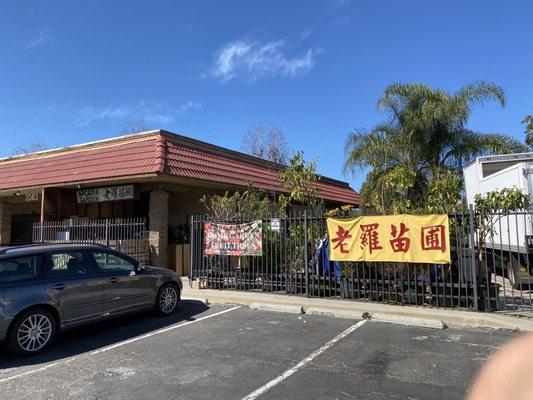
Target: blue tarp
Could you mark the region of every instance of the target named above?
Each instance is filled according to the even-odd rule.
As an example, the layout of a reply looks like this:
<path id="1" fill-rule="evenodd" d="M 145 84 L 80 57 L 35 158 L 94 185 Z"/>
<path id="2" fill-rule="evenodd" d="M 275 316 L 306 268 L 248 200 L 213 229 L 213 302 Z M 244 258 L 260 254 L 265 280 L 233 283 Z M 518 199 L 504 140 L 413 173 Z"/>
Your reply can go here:
<path id="1" fill-rule="evenodd" d="M 341 267 L 340 262 L 336 261 L 329 261 L 329 241 L 326 236 L 321 242 L 316 251 L 316 256 L 318 271 L 319 275 L 332 275 L 336 277 L 341 277 Z"/>

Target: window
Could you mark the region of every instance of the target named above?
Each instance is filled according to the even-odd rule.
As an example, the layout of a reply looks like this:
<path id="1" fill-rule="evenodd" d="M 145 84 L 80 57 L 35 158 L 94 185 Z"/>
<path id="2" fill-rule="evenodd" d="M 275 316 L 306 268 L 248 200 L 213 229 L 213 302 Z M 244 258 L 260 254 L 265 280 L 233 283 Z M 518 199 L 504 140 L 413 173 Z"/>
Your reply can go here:
<path id="1" fill-rule="evenodd" d="M 18 257 L 0 261 L 0 283 L 30 280 L 38 277 L 40 273 L 42 264 L 43 255 L 32 255 L 28 256 Z"/>
<path id="2" fill-rule="evenodd" d="M 91 273 L 92 271 L 85 259 L 83 252 L 75 251 L 70 252 L 55 252 L 51 254 L 51 266 L 47 274 L 47 278 L 66 277 L 72 277 L 83 276 Z"/>
<path id="3" fill-rule="evenodd" d="M 135 265 L 130 261 L 124 258 L 111 253 L 103 252 L 94 252 L 93 255 L 96 263 L 98 267 L 107 272 L 130 272 L 135 271 Z"/>

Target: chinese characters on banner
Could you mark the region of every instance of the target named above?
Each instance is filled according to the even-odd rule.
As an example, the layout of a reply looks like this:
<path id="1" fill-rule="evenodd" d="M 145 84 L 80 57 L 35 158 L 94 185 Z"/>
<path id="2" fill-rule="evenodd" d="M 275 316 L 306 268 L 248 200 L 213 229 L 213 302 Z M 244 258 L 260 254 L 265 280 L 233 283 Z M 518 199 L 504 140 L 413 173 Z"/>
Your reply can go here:
<path id="1" fill-rule="evenodd" d="M 433 263 L 450 263 L 449 223 L 447 215 L 404 215 L 374 216 L 366 216 L 350 219 L 327 219 L 328 234 L 330 241 L 330 261 L 381 261 Z"/>
<path id="2" fill-rule="evenodd" d="M 100 202 L 113 201 L 135 199 L 135 191 L 133 185 L 122 185 L 124 186 L 119 186 L 99 188 L 93 188 L 78 190 L 77 193 L 77 202 L 81 204 L 86 203 Z"/>
<path id="3" fill-rule="evenodd" d="M 247 223 L 236 224 L 208 222 L 204 222 L 204 234 L 205 238 L 204 253 L 206 255 L 252 256 L 262 256 L 262 221 L 258 220 Z"/>

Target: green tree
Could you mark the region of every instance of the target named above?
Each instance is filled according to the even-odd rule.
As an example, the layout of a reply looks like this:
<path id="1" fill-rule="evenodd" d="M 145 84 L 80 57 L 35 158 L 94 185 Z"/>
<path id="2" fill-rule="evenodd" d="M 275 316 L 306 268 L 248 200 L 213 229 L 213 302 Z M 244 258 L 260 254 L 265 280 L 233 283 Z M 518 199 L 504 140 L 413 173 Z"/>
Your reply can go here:
<path id="1" fill-rule="evenodd" d="M 222 195 L 218 194 L 210 195 L 205 195 L 199 200 L 204 205 L 209 216 L 221 221 L 229 221 L 237 219 L 257 219 L 267 215 L 272 209 L 271 202 L 267 195 L 261 191 L 252 187 L 252 182 L 249 182 L 245 190 L 232 193 L 226 192 Z"/>
<path id="2" fill-rule="evenodd" d="M 298 151 L 294 156 L 290 158 L 288 165 L 279 172 L 278 177 L 281 185 L 286 191 L 288 195 L 280 194 L 279 197 L 280 212 L 285 213 L 290 205 L 295 204 L 300 204 L 312 209 L 315 209 L 322 206 L 322 203 L 318 200 L 319 190 L 316 184 L 320 179 L 316 172 L 316 160 L 308 163 L 304 158 L 304 152 Z"/>
<path id="3" fill-rule="evenodd" d="M 489 82 L 477 81 L 466 85 L 453 94 L 421 84 L 394 84 L 387 87 L 378 102 L 378 109 L 390 115 L 389 121 L 378 125 L 368 131 L 361 130 L 351 133 L 346 140 L 344 171 L 351 172 L 370 168 L 361 190 L 362 206 L 370 212 L 379 213 L 408 212 L 427 212 L 429 208 L 442 209 L 455 204 L 457 197 L 457 181 L 462 182 L 462 167 L 477 156 L 494 153 L 500 154 L 525 151 L 526 146 L 509 136 L 493 133 L 481 133 L 466 128 L 473 106 L 494 100 L 504 107 L 506 98 L 501 88 Z M 449 186 L 444 189 L 439 181 L 444 177 Z M 437 192 L 443 190 L 448 193 L 445 198 L 437 196 Z"/>
<path id="4" fill-rule="evenodd" d="M 533 146 L 533 115 L 530 115 L 526 116 L 522 122 L 522 123 L 526 125 L 525 136 L 525 141 L 529 146 Z"/>
<path id="5" fill-rule="evenodd" d="M 485 256 L 485 251 L 482 247 L 487 243 L 494 243 L 497 228 L 499 224 L 501 231 L 501 218 L 512 213 L 526 210 L 531 207 L 531 200 L 529 195 L 525 194 L 521 188 L 513 187 L 500 190 L 491 191 L 484 194 L 477 194 L 474 199 L 474 204 L 476 215 L 476 223 L 480 251 L 478 255 L 478 265 L 480 276 L 483 275 L 482 262 Z"/>

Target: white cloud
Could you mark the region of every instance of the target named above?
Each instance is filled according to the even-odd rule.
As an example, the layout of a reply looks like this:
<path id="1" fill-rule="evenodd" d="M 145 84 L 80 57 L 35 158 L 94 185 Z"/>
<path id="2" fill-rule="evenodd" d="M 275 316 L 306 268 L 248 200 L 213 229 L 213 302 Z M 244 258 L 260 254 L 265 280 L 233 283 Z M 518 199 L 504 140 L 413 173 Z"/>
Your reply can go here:
<path id="1" fill-rule="evenodd" d="M 141 119 L 158 124 L 167 124 L 174 121 L 176 115 L 186 113 L 190 111 L 196 110 L 202 107 L 202 103 L 195 101 L 189 100 L 177 106 L 172 106 L 167 104 L 154 101 L 146 101 L 142 100 L 136 104 L 130 105 L 111 105 L 104 107 L 100 107 L 89 105 L 82 106 L 76 110 L 78 116 L 77 123 L 81 125 L 87 125 L 95 121 L 104 120 L 126 120 Z"/>
<path id="2" fill-rule="evenodd" d="M 168 124 L 174 120 L 174 111 L 172 107 L 168 107 L 164 104 L 154 101 L 147 101 L 141 100 L 138 104 L 134 109 L 130 117 L 131 118 L 142 118 L 148 122 L 152 122 L 158 124 Z"/>
<path id="3" fill-rule="evenodd" d="M 101 108 L 93 106 L 84 106 L 79 109 L 79 116 L 77 120 L 80 125 L 86 125 L 96 120 L 109 119 L 120 119 L 127 118 L 131 113 L 130 107 L 124 106 L 108 106 L 104 108 Z"/>
<path id="4" fill-rule="evenodd" d="M 311 35 L 313 31 L 309 29 L 306 30 L 305 30 L 301 33 L 300 37 L 302 38 L 300 39 L 306 39 Z"/>
<path id="5" fill-rule="evenodd" d="M 148 114 L 143 118 L 148 122 L 153 122 L 159 124 L 167 124 L 173 121 L 174 120 L 174 116 L 170 115 L 160 114 Z"/>
<path id="6" fill-rule="evenodd" d="M 45 29 L 41 31 L 40 31 L 36 37 L 32 40 L 27 43 L 25 47 L 26 49 L 30 49 L 36 47 L 37 47 L 52 39 L 53 38 L 53 34 L 49 29 Z"/>
<path id="7" fill-rule="evenodd" d="M 203 106 L 201 102 L 197 102 L 189 100 L 189 101 L 186 102 L 178 106 L 177 108 L 180 113 L 184 113 L 188 111 L 198 109 L 203 107 L 201 106 Z"/>
<path id="8" fill-rule="evenodd" d="M 223 81 L 228 81 L 238 77 L 244 80 L 253 81 L 263 77 L 283 76 L 294 77 L 305 75 L 315 64 L 315 57 L 321 51 L 317 49 L 308 49 L 304 54 L 297 57 L 289 57 L 284 52 L 286 45 L 284 40 L 270 42 L 266 43 L 254 42 L 247 40 L 239 40 L 227 44 L 218 52 L 213 66 L 211 70 L 211 75 Z"/>

